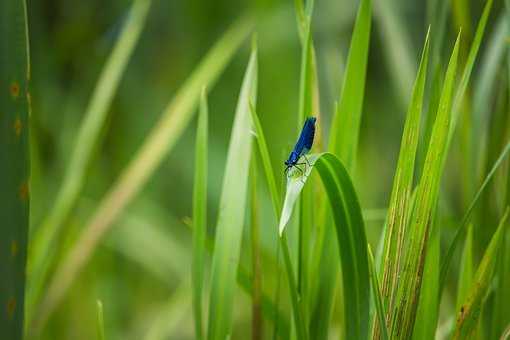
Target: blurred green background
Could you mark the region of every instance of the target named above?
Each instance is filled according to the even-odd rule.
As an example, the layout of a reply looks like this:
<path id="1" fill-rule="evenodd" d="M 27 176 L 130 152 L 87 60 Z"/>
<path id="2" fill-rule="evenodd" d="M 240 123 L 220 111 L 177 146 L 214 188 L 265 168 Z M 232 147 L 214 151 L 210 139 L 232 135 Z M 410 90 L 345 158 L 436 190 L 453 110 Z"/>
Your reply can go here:
<path id="1" fill-rule="evenodd" d="M 100 144 L 88 173 L 85 188 L 66 226 L 66 237 L 59 242 L 61 254 L 82 229 L 103 195 L 107 192 L 142 143 L 167 103 L 209 49 L 232 23 L 247 15 L 255 17 L 259 54 L 259 91 L 257 109 L 268 140 L 273 166 L 282 176 L 277 179 L 280 186 L 283 179 L 283 162 L 295 140 L 301 52 L 293 1 L 254 0 L 246 1 L 218 0 L 166 1 L 154 0 L 145 27 L 113 100 Z M 111 339 L 139 339 L 152 334 L 161 334 L 170 339 L 193 339 L 190 278 L 191 246 L 190 219 L 192 196 L 195 128 L 195 119 L 176 146 L 115 224 L 50 321 L 43 335 L 48 339 L 91 339 L 95 337 L 96 299 L 103 301 L 107 337 Z M 32 73 L 32 117 L 31 124 L 32 182 L 31 228 L 36 229 L 52 205 L 74 146 L 76 136 L 96 82 L 127 15 L 131 1 L 79 1 L 28 1 L 28 12 Z M 377 244 L 389 198 L 405 114 L 427 26 L 437 22 L 442 0 L 374 0 L 373 17 L 366 90 L 355 184 L 367 219 L 367 235 L 373 246 Z M 320 130 L 327 137 L 335 101 L 338 97 L 358 1 L 317 0 L 312 24 L 320 84 Z M 215 224 L 231 126 L 242 77 L 248 57 L 249 45 L 247 40 L 209 93 L 209 228 L 211 232 Z M 444 45 L 435 47 L 444 64 L 460 25 L 463 29 L 461 58 L 463 62 L 484 2 L 453 0 L 447 16 Z M 461 214 L 465 208 L 462 178 L 457 171 L 463 150 L 453 147 L 447 168 L 441 205 L 445 223 Z M 250 322 L 250 298 L 239 289 L 235 310 L 235 339 L 242 339 Z M 503 6 L 502 1 L 495 1 L 472 81 L 476 85 L 486 53 L 486 44 L 494 34 Z M 262 219 L 263 246 L 270 252 L 273 237 L 268 225 L 273 222 L 266 194 Z M 486 100 L 492 107 L 498 91 L 490 91 Z M 506 83 L 506 73 L 494 77 L 494 84 Z"/>

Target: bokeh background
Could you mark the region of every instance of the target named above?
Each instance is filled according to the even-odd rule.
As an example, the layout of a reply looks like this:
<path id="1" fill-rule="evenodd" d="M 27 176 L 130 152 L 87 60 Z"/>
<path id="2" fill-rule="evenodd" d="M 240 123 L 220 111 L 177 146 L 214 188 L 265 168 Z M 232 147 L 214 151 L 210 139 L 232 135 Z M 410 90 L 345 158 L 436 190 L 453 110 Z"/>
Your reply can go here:
<path id="1" fill-rule="evenodd" d="M 66 226 L 66 233 L 59 243 L 59 252 L 63 254 L 81 230 L 100 199 L 108 190 L 143 142 L 165 106 L 208 50 L 233 23 L 247 15 L 255 17 L 259 56 L 259 91 L 257 107 L 270 149 L 273 166 L 283 179 L 283 162 L 295 140 L 301 51 L 293 0 L 216 1 L 200 0 L 181 1 L 153 0 L 144 30 L 112 103 L 101 140 L 88 173 L 85 188 Z M 141 192 L 117 221 L 50 321 L 43 336 L 48 339 L 91 339 L 95 337 L 96 299 L 104 303 L 106 333 L 109 339 L 139 339 L 154 333 L 169 339 L 193 339 L 190 275 L 191 251 L 191 231 L 189 225 L 192 199 L 195 119 Z M 77 133 L 96 82 L 127 15 L 131 2 L 123 0 L 101 1 L 28 0 L 28 11 L 32 72 L 32 124 L 31 128 L 32 182 L 31 229 L 36 229 L 52 205 L 74 146 Z M 365 213 L 369 241 L 375 246 L 379 238 L 393 178 L 407 104 L 428 25 L 435 22 L 442 1 L 402 0 L 374 0 L 372 28 L 358 162 L 354 180 Z M 358 1 L 336 0 L 317 0 L 312 23 L 320 87 L 320 130 L 326 137 L 333 110 L 341 88 L 344 68 Z M 212 235 L 217 215 L 218 204 L 232 121 L 250 45 L 248 39 L 214 86 L 208 90 L 209 106 L 209 228 Z M 445 44 L 437 50 L 444 66 L 459 28 L 463 27 L 462 62 L 468 48 L 484 2 L 453 0 L 446 21 Z M 445 177 L 441 207 L 445 223 L 462 213 L 466 205 L 458 171 L 462 150 L 454 145 Z M 473 78 L 475 86 L 487 54 L 486 43 L 495 32 L 503 12 L 503 1 L 495 1 Z M 239 289 L 235 310 L 235 339 L 242 339 L 250 325 L 249 297 Z M 272 226 L 262 230 L 264 247 L 271 252 Z M 263 225 L 272 224 L 268 197 L 264 195 L 267 213 L 262 213 Z M 506 73 L 494 77 L 494 84 L 506 83 Z M 497 92 L 487 96 L 487 103 L 493 106 Z"/>

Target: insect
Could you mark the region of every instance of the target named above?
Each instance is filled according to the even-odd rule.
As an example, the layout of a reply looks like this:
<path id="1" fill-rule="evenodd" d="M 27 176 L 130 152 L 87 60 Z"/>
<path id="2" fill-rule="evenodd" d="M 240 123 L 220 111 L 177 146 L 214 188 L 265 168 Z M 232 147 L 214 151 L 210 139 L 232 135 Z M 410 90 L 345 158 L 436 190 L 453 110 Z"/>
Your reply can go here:
<path id="1" fill-rule="evenodd" d="M 310 166 L 309 162 L 305 155 L 309 152 L 312 146 L 314 138 L 315 133 L 315 129 L 316 117 L 310 117 L 306 119 L 306 120 L 300 134 L 299 138 L 294 147 L 287 160 L 284 162 L 286 166 L 285 173 L 287 174 L 290 169 L 294 167 L 300 171 L 302 176 L 304 175 L 306 170 L 306 165 Z M 298 166 L 303 165 L 305 166 L 305 171 L 304 171 Z M 304 157 L 305 162 L 299 162 L 301 157 Z"/>

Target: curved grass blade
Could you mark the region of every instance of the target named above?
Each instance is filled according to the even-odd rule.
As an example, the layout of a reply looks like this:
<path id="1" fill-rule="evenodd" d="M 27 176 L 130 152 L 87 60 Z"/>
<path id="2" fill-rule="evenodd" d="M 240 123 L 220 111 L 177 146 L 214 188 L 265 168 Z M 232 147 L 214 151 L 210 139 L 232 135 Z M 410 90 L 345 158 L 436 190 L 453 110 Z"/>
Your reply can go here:
<path id="1" fill-rule="evenodd" d="M 256 102 L 257 76 L 257 49 L 254 45 L 239 97 L 234 121 L 227 159 L 223 185 L 220 201 L 220 209 L 216 231 L 215 245 L 212 263 L 211 286 L 209 310 L 208 339 L 224 339 L 231 334 L 233 299 L 235 290 L 236 272 L 233 268 L 238 268 L 248 185 L 248 176 L 251 153 L 251 124 L 249 102 Z"/>
<path id="2" fill-rule="evenodd" d="M 400 152 L 394 179 L 387 218 L 383 254 L 384 271 L 381 290 L 384 303 L 390 313 L 386 324 L 391 325 L 391 312 L 395 303 L 396 293 L 403 252 L 403 242 L 410 210 L 409 206 L 412 189 L 417 149 L 419 137 L 421 115 L 422 111 L 424 91 L 426 80 L 429 50 L 429 31 L 426 36 L 419 68 L 415 82 L 402 137 Z M 378 322 L 376 321 L 374 328 L 374 339 L 378 339 Z"/>
<path id="3" fill-rule="evenodd" d="M 312 166 L 308 168 L 306 174 L 310 174 L 312 168 L 317 169 L 327 194 L 332 210 L 333 219 L 335 223 L 337 238 L 342 266 L 343 281 L 345 304 L 345 326 L 347 339 L 364 339 L 368 336 L 370 296 L 367 245 L 361 209 L 352 183 L 346 169 L 335 155 L 328 153 L 310 156 Z M 301 177 L 292 177 L 288 180 L 286 199 L 280 219 L 280 226 L 284 226 L 290 217 L 293 202 L 295 202 L 306 181 L 307 176 Z"/>
<path id="4" fill-rule="evenodd" d="M 369 323 L 370 296 L 368 258 L 367 251 L 367 243 L 361 210 L 355 190 L 347 170 L 337 157 L 329 153 L 324 153 L 319 156 L 314 166 L 318 171 L 329 200 L 335 224 L 342 270 L 344 297 L 344 309 L 345 339 L 366 339 L 368 335 Z"/>
<path id="5" fill-rule="evenodd" d="M 193 292 L 192 295 L 195 326 L 195 337 L 199 340 L 203 339 L 202 320 L 202 302 L 205 250 L 205 244 L 207 228 L 207 197 L 208 149 L 208 107 L 205 89 L 202 90 L 198 122 L 195 152 L 195 166 L 193 200 L 193 232 L 192 277 Z"/>
<path id="6" fill-rule="evenodd" d="M 503 240 L 509 211 L 508 206 L 505 212 L 494 235 L 493 236 L 478 268 L 466 302 L 461 306 L 457 321 L 453 339 L 472 339 L 475 333 L 480 315 L 485 296 L 489 287 L 496 262 L 498 250 Z"/>
<path id="7" fill-rule="evenodd" d="M 460 38 L 459 32 L 446 74 L 442 93 L 424 165 L 424 171 L 417 190 L 415 208 L 409 226 L 410 233 L 408 246 L 403 271 L 402 280 L 399 286 L 394 310 L 392 311 L 391 336 L 400 339 L 408 339 L 412 336 L 421 288 L 422 278 L 429 238 L 432 215 L 436 206 L 443 166 L 443 162 L 446 157 L 446 149 L 451 117 L 451 103 L 456 72 Z"/>
<path id="8" fill-rule="evenodd" d="M 94 152 L 100 142 L 100 137 L 108 114 L 108 110 L 142 31 L 152 0 L 137 0 L 134 1 L 123 29 L 103 69 L 85 113 L 83 123 L 79 129 L 72 155 L 66 170 L 62 184 L 58 191 L 54 205 L 36 232 L 30 246 L 28 270 L 31 278 L 27 297 L 29 309 L 35 306 L 47 280 L 48 272 L 56 254 L 57 242 L 67 219 L 74 208 L 85 183 L 87 171 L 92 160 Z"/>
<path id="9" fill-rule="evenodd" d="M 346 165 L 348 169 L 353 170 L 357 150 L 358 140 L 362 111 L 368 55 L 371 23 L 371 0 L 361 0 L 352 36 L 342 89 L 337 110 L 334 114 L 333 120 L 330 132 L 329 149 L 332 153 L 340 157 Z"/>
<path id="10" fill-rule="evenodd" d="M 23 340 L 23 331 L 25 308 L 25 296 L 27 245 L 29 226 L 29 189 L 30 163 L 29 140 L 30 96 L 29 92 L 30 72 L 27 14 L 26 2 L 22 0 L 3 0 L 0 4 L 0 162 L 0 269 L 0 331 L 2 339 Z"/>
<path id="11" fill-rule="evenodd" d="M 57 271 L 40 306 L 40 311 L 34 325 L 36 329 L 40 329 L 54 309 L 61 301 L 69 287 L 92 254 L 100 241 L 118 216 L 141 189 L 163 159 L 173 148 L 192 118 L 202 87 L 213 84 L 251 30 L 251 21 L 246 19 L 240 21 L 229 30 L 223 36 L 209 52 L 183 86 L 169 103 L 158 122 L 128 166 L 114 185 L 102 200 L 96 211 L 88 223 L 78 241 Z"/>
<path id="12" fill-rule="evenodd" d="M 369 263 L 370 277 L 372 289 L 372 293 L 374 297 L 377 317 L 380 325 L 382 325 L 381 330 L 381 338 L 384 340 L 388 340 L 389 338 L 385 320 L 386 313 L 384 309 L 382 296 L 375 266 L 374 256 L 373 255 L 370 247 L 368 244 L 368 255 Z"/>
<path id="13" fill-rule="evenodd" d="M 497 169 L 503 164 L 503 162 L 510 152 L 510 140 L 505 147 L 489 172 L 478 190 L 464 215 L 453 239 L 447 251 L 441 264 L 440 281 L 440 286 L 439 294 L 441 294 L 446 284 L 446 279 L 453 255 L 465 232 L 466 227 L 470 220 L 471 215 L 477 203 L 493 177 L 496 173 Z"/>

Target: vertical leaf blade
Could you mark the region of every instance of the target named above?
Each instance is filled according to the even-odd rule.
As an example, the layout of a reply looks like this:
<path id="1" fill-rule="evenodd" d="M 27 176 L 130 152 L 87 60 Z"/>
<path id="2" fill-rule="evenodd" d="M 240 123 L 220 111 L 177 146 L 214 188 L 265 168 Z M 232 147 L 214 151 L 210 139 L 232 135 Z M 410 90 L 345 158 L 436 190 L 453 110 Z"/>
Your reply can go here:
<path id="1" fill-rule="evenodd" d="M 383 254 L 384 260 L 383 282 L 382 287 L 383 300 L 389 311 L 393 309 L 401 262 L 404 237 L 410 209 L 409 204 L 411 195 L 417 148 L 419 138 L 420 124 L 429 53 L 429 32 L 425 40 L 420 64 L 415 82 L 402 137 L 400 152 L 394 179 L 387 219 Z M 378 338 L 377 321 L 374 330 L 374 338 Z M 388 326 L 392 320 L 388 318 Z"/>
<path id="2" fill-rule="evenodd" d="M 26 6 L 25 1 L 7 0 L 0 3 L 0 165 L 0 198 L 2 203 L 0 207 L 0 231 L 2 236 L 0 240 L 0 275 L 2 283 L 0 285 L 0 327 L 3 338 L 18 340 L 23 339 L 25 277 L 27 250 L 27 239 L 29 224 L 29 102 L 29 86 L 30 74 Z"/>
<path id="3" fill-rule="evenodd" d="M 424 165 L 424 171 L 417 190 L 416 205 L 409 225 L 410 233 L 402 282 L 399 286 L 396 307 L 392 313 L 391 336 L 400 339 L 408 339 L 412 336 L 420 292 L 432 217 L 437 201 L 443 167 L 443 161 L 446 156 L 447 142 L 451 118 L 451 103 L 456 72 L 460 38 L 460 32 L 455 44 L 447 71 L 436 117 Z"/>
<path id="4" fill-rule="evenodd" d="M 195 326 L 195 335 L 198 340 L 203 339 L 202 320 L 202 302 L 206 235 L 207 229 L 207 197 L 208 149 L 208 105 L 205 90 L 204 88 L 201 95 L 195 151 L 195 167 L 193 197 L 193 248 L 192 277 L 193 293 L 192 295 Z"/>
<path id="5" fill-rule="evenodd" d="M 237 268 L 239 261 L 241 241 L 247 193 L 249 168 L 251 152 L 251 124 L 249 102 L 255 103 L 256 99 L 257 75 L 257 52 L 254 46 L 245 75 L 239 98 L 234 121 L 227 159 L 222 192 L 220 200 L 220 209 L 216 231 L 215 248 L 212 263 L 211 287 L 209 311 L 208 339 L 224 339 L 231 333 L 232 321 L 233 296 L 235 291 L 236 271 L 232 268 Z"/>

